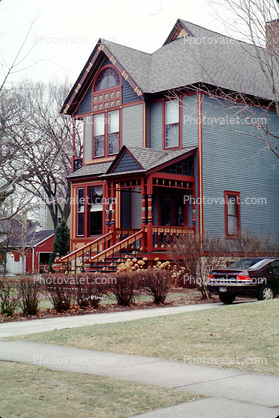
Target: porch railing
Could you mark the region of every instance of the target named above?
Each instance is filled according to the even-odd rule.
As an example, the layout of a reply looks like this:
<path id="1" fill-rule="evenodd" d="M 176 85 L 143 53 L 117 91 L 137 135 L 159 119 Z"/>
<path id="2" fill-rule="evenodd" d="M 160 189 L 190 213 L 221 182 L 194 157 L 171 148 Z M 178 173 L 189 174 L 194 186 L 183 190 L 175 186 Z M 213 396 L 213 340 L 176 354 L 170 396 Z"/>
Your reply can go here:
<path id="1" fill-rule="evenodd" d="M 159 250 L 166 250 L 169 244 L 170 245 L 180 236 L 184 234 L 194 234 L 194 228 L 185 227 L 161 226 L 153 226 L 152 230 L 153 236 L 153 245 L 154 251 Z"/>
<path id="2" fill-rule="evenodd" d="M 145 232 L 144 230 L 140 230 L 135 233 L 119 242 L 114 245 L 91 258 L 91 264 L 94 268 L 94 263 L 98 272 L 101 267 L 104 271 L 109 267 L 114 266 L 117 260 L 115 259 L 121 259 L 132 252 L 136 252 L 141 250 L 141 240 L 143 237 Z"/>
<path id="3" fill-rule="evenodd" d="M 67 266 L 67 271 L 73 270 L 70 268 L 70 264 L 74 259 L 74 271 L 78 267 L 80 267 L 84 268 L 84 257 L 88 254 L 89 257 L 91 257 L 93 253 L 99 253 L 110 247 L 110 242 L 114 233 L 110 232 L 100 237 L 89 243 L 61 258 L 62 264 Z M 79 258 L 81 258 L 81 261 L 78 266 L 77 260 Z"/>

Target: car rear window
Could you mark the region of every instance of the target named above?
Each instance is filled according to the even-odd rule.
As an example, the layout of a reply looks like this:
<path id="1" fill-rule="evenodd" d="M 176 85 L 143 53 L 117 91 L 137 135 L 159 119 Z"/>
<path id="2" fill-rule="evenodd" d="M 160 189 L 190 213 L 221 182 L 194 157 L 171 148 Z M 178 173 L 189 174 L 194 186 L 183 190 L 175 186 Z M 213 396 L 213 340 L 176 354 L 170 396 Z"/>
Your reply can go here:
<path id="1" fill-rule="evenodd" d="M 247 269 L 251 267 L 252 265 L 254 268 L 255 264 L 257 264 L 263 261 L 263 259 L 242 259 L 228 266 L 228 268 L 240 268 Z"/>
<path id="2" fill-rule="evenodd" d="M 250 269 L 258 269 L 262 267 L 269 261 L 271 260 L 264 259 L 262 260 L 261 260 L 251 266 Z"/>

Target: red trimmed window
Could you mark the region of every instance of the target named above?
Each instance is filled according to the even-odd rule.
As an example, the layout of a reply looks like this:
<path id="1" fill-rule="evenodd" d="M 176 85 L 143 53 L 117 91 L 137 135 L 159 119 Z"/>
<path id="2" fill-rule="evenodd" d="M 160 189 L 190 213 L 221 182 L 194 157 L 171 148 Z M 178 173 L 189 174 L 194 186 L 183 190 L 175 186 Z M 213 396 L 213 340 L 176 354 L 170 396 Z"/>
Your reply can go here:
<path id="1" fill-rule="evenodd" d="M 225 232 L 227 237 L 233 236 L 233 235 L 237 234 L 240 230 L 240 192 L 225 191 Z"/>
<path id="2" fill-rule="evenodd" d="M 94 115 L 94 121 L 93 119 L 94 127 L 93 150 L 93 154 L 94 158 L 108 156 L 117 154 L 119 151 L 119 137 L 120 139 L 119 130 L 119 110 L 115 110 L 113 111 Z"/>
<path id="3" fill-rule="evenodd" d="M 84 231 L 85 213 L 85 203 L 84 192 L 84 188 L 78 188 L 77 191 L 77 236 L 84 236 Z"/>
<path id="4" fill-rule="evenodd" d="M 121 104 L 121 83 L 120 78 L 116 70 L 110 67 L 107 67 L 101 71 L 96 80 L 93 95 L 93 113 L 94 111 L 93 122 L 94 127 L 93 136 L 93 158 L 103 157 L 107 157 L 111 155 L 115 155 L 119 152 L 120 146 L 120 112 L 119 107 Z"/>
<path id="5" fill-rule="evenodd" d="M 174 100 L 164 101 L 164 118 L 163 116 L 164 124 L 164 149 L 181 148 L 181 129 L 180 125 L 181 117 L 181 108 L 179 98 Z"/>

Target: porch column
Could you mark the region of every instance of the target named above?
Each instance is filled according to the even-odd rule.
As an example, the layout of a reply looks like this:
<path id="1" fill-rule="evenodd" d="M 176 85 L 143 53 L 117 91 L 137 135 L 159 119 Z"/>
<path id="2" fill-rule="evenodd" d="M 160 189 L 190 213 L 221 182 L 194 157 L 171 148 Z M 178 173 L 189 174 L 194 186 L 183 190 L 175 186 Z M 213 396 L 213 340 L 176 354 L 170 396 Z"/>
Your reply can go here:
<path id="1" fill-rule="evenodd" d="M 112 245 L 116 243 L 116 213 L 115 208 L 116 210 L 115 195 L 116 197 L 115 188 L 115 182 L 112 181 L 111 184 L 111 190 L 112 208 L 112 213 L 111 226 L 111 230 L 113 233 L 112 241 Z"/>
<path id="2" fill-rule="evenodd" d="M 109 204 L 110 196 L 109 183 L 107 182 L 105 182 L 104 187 L 104 192 L 105 196 L 104 196 L 106 200 L 105 201 L 105 234 L 109 232 L 109 223 L 110 225 L 109 218 L 109 214 L 110 202 Z"/>
<path id="3" fill-rule="evenodd" d="M 146 227 L 146 190 L 144 182 L 144 178 L 142 178 L 141 181 L 141 188 L 142 206 L 142 218 L 141 229 L 145 231 L 145 229 Z M 142 243 L 143 251 L 146 251 L 146 232 L 144 232 L 143 238 L 142 239 Z"/>
<path id="4" fill-rule="evenodd" d="M 76 124 L 76 120 L 74 119 L 72 119 L 72 142 L 73 140 L 72 147 L 72 172 L 74 172 L 74 168 L 75 154 L 75 138 Z"/>
<path id="5" fill-rule="evenodd" d="M 148 199 L 147 228 L 147 252 L 153 253 L 153 214 L 152 216 L 153 208 L 152 204 L 153 188 L 153 178 L 148 176 L 147 181 L 147 191 Z"/>

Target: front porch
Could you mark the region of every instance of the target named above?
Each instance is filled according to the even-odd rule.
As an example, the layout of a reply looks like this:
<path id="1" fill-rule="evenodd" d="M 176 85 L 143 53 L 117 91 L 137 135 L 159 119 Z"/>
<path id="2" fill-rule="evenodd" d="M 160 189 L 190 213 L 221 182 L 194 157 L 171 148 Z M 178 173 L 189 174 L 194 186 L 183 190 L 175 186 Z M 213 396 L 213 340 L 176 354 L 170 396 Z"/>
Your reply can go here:
<path id="1" fill-rule="evenodd" d="M 79 233 L 79 215 L 83 223 L 83 230 L 89 231 L 89 236 L 81 246 L 82 238 L 72 240 L 72 253 L 65 256 L 62 260 L 67 271 L 79 268 L 83 271 L 90 258 L 90 271 L 101 271 L 116 270 L 119 260 L 137 253 L 151 261 L 157 257 L 161 260 L 168 259 L 167 249 L 181 235 L 195 232 L 196 219 L 195 212 L 195 189 L 194 158 L 195 150 L 183 150 L 170 152 L 147 149 L 128 149 L 124 146 L 105 174 L 100 175 L 95 182 L 90 182 L 85 190 L 81 195 L 83 199 L 88 195 L 88 201 L 80 205 L 78 192 L 82 189 L 77 188 L 77 229 Z M 90 238 L 93 222 L 97 223 L 94 227 L 95 231 L 102 230 L 102 234 Z M 101 206 L 97 201 L 96 196 L 102 201 Z M 147 168 L 143 163 L 148 160 Z"/>

